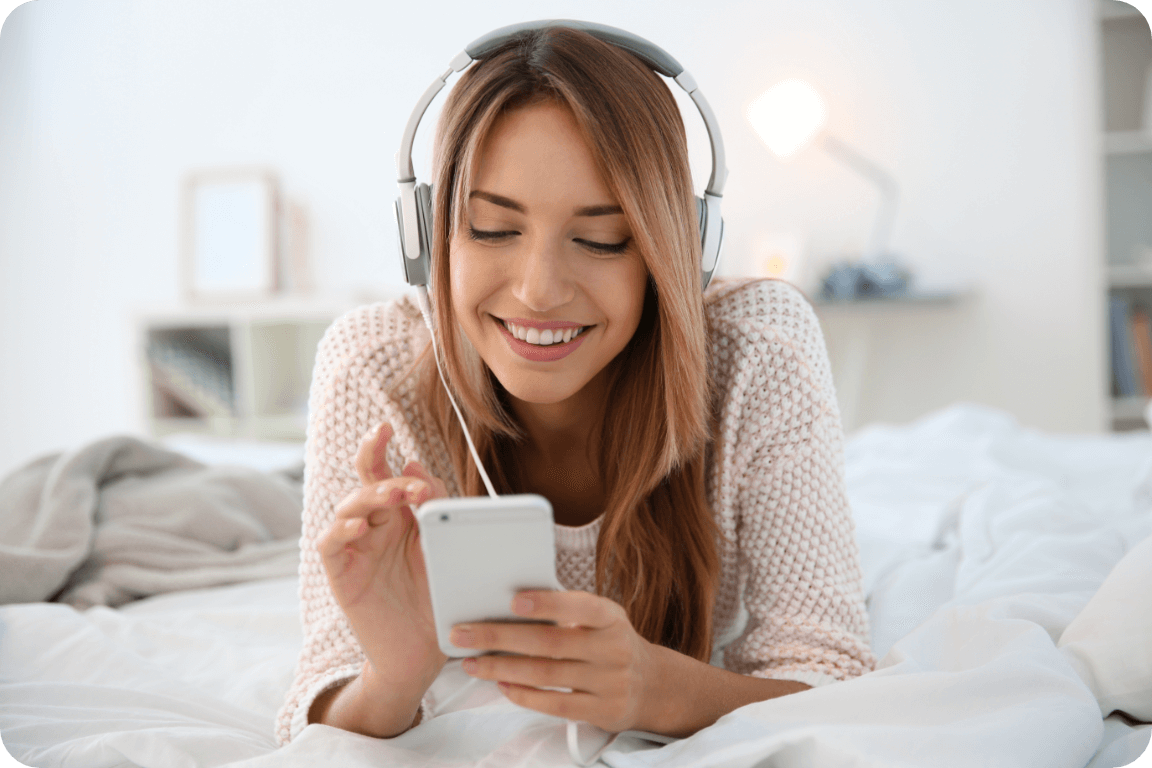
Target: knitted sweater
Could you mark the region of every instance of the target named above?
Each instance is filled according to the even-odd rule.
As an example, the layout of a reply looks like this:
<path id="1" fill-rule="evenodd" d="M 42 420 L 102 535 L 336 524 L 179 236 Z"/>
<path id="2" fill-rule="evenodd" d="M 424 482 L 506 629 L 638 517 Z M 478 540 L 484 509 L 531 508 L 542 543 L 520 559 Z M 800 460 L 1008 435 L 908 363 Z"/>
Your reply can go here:
<path id="1" fill-rule="evenodd" d="M 858 552 L 845 488 L 842 431 L 825 345 L 815 313 L 798 290 L 780 281 L 746 281 L 715 284 L 705 295 L 706 312 L 711 322 L 710 351 L 720 398 L 720 429 L 708 472 L 707 497 L 719 529 L 720 580 L 714 608 L 715 641 L 738 635 L 723 648 L 723 665 L 733 672 L 818 686 L 857 676 L 874 669 Z M 418 405 L 416 376 L 404 376 L 430 339 L 414 303 L 408 299 L 356 308 L 333 323 L 319 345 L 310 393 L 301 549 L 300 592 L 304 642 L 294 680 L 278 716 L 276 736 L 283 745 L 306 727 L 308 711 L 317 694 L 359 673 L 364 657 L 347 620 L 332 596 L 316 545 L 333 521 L 335 504 L 360 486 L 354 460 L 362 436 L 386 419 L 396 430 L 386 449 L 388 462 L 395 472 L 414 459 L 445 481 L 450 495 L 459 495 L 459 485 L 443 442 Z M 564 588 L 592 591 L 599 519 L 580 527 L 556 526 L 557 576 Z"/>

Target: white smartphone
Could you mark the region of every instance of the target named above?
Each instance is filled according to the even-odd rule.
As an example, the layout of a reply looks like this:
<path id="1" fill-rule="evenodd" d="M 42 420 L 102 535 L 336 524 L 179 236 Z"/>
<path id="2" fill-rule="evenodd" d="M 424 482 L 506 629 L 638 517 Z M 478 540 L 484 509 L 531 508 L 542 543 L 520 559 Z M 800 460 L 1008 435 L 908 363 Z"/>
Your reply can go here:
<path id="1" fill-rule="evenodd" d="M 479 622 L 522 622 L 533 621 L 513 614 L 511 604 L 517 592 L 527 589 L 563 590 L 555 575 L 555 542 L 551 504 L 543 497 L 532 493 L 496 497 L 468 497 L 430 500 L 416 511 L 439 647 L 447 656 L 456 658 L 478 655 L 477 650 L 455 647 L 448 639 L 455 624 Z"/>

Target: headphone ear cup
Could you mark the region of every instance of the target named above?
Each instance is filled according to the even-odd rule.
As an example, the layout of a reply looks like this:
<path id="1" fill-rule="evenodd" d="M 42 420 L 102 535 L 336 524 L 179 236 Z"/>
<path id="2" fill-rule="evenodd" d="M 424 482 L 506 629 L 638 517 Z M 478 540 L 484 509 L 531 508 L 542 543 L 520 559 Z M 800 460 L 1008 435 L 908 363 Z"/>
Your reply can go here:
<path id="1" fill-rule="evenodd" d="M 705 236 L 707 223 L 707 207 L 703 198 L 699 197 L 695 197 L 696 206 L 698 217 L 698 232 L 700 236 L 702 247 L 706 240 Z"/>
<path id="2" fill-rule="evenodd" d="M 417 216 L 421 238 L 420 249 L 421 259 L 427 266 L 430 262 L 432 240 L 433 222 L 432 189 L 431 185 L 421 183 L 416 186 Z"/>
<path id="3" fill-rule="evenodd" d="M 430 256 L 432 239 L 431 216 L 431 188 L 425 184 L 417 184 L 414 191 L 418 241 L 416 251 L 419 255 L 415 258 L 408 258 L 405 253 L 403 205 L 403 198 L 398 198 L 396 204 L 396 212 L 400 242 L 400 252 L 406 279 L 410 286 L 424 286 L 428 284 L 430 269 Z"/>
<path id="4" fill-rule="evenodd" d="M 702 198 L 697 196 L 695 199 L 698 218 L 698 230 L 701 241 L 702 255 L 701 275 L 702 279 L 702 289 L 707 287 L 711 279 L 712 274 L 712 270 L 706 271 L 703 268 L 703 263 L 708 261 L 708 254 L 703 251 L 707 242 L 708 214 L 706 201 Z"/>

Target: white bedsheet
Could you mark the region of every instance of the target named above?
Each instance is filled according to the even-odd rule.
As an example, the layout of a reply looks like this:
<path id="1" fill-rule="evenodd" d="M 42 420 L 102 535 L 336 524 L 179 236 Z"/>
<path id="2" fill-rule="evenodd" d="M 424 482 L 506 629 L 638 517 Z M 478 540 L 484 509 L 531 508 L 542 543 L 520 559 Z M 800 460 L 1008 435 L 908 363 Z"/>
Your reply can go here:
<path id="1" fill-rule="evenodd" d="M 1131 726 L 1118 715 L 1102 721 L 1094 699 L 1054 643 L 1126 549 L 1152 532 L 1152 435 L 1061 437 L 1024 431 L 1000 412 L 958 405 L 905 428 L 869 428 L 848 443 L 848 476 L 880 669 L 861 678 L 742 708 L 689 739 L 662 748 L 624 738 L 603 757 L 611 766 L 963 766 L 986 765 L 1100 768 L 1130 761 L 1144 750 L 1152 725 Z M 116 610 L 96 608 L 80 613 L 66 606 L 38 604 L 0 607 L 0 732 L 10 752 L 27 765 L 50 766 L 349 766 L 569 766 L 562 721 L 517 709 L 488 684 L 472 683 L 433 720 L 396 739 L 381 742 L 314 724 L 283 750 L 274 746 L 271 721 L 290 680 L 300 639 L 294 578 L 154 597 Z M 435 684 L 444 692 L 460 690 L 468 679 L 452 664 Z M 588 730 L 583 743 L 591 752 L 600 735 Z"/>

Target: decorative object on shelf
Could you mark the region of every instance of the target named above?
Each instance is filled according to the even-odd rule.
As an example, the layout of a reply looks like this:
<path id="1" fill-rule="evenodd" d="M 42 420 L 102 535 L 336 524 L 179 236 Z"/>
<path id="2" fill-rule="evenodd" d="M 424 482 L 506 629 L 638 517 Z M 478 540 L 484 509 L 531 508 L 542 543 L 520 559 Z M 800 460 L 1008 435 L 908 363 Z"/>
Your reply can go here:
<path id="1" fill-rule="evenodd" d="M 763 231 L 755 234 L 748 249 L 736 249 L 725 257 L 722 267 L 724 274 L 779 279 L 804 288 L 806 280 L 805 270 L 808 266 L 805 259 L 804 239 L 798 233 L 783 231 Z"/>
<path id="2" fill-rule="evenodd" d="M 812 86 L 802 80 L 790 79 L 771 87 L 751 103 L 746 115 L 757 134 L 773 153 L 783 159 L 793 156 L 817 140 L 824 151 L 874 185 L 880 193 L 880 202 L 869 239 L 860 260 L 833 265 L 819 285 L 822 299 L 841 301 L 875 298 L 891 298 L 908 294 L 912 274 L 888 252 L 888 241 L 898 204 L 899 186 L 893 176 L 846 143 L 826 132 L 827 110 L 824 100 Z"/>
<path id="3" fill-rule="evenodd" d="M 843 263 L 834 265 L 822 281 L 820 293 L 822 299 L 832 301 L 844 301 L 894 298 L 908 295 L 911 283 L 911 273 L 896 262 L 892 261 L 877 264 L 863 263 Z"/>
<path id="4" fill-rule="evenodd" d="M 183 205 L 184 231 L 182 254 L 182 273 L 184 293 L 191 300 L 228 300 L 241 301 L 265 298 L 279 291 L 280 197 L 278 179 L 270 171 L 258 169 L 230 169 L 197 172 L 189 175 L 184 186 Z"/>
<path id="5" fill-rule="evenodd" d="M 282 201 L 280 256 L 277 262 L 279 285 L 282 292 L 299 296 L 306 296 L 315 292 L 316 286 L 310 260 L 311 232 L 308 211 L 304 204 L 285 195 Z"/>

